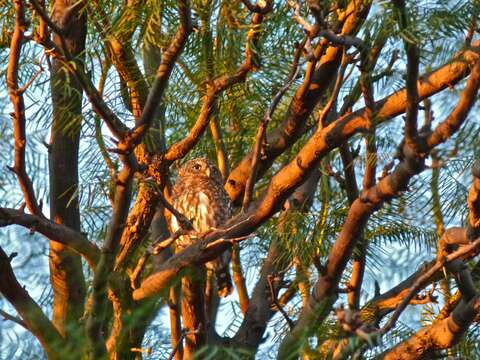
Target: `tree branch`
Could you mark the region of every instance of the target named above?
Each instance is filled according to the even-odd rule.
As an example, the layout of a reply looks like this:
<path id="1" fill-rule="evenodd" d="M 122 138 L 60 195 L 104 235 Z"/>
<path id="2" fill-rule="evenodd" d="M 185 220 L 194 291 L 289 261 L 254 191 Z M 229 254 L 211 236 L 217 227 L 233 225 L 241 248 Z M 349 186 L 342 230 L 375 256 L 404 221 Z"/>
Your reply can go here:
<path id="1" fill-rule="evenodd" d="M 19 88 L 18 77 L 20 55 L 24 38 L 24 32 L 27 28 L 28 24 L 25 18 L 25 12 L 23 2 L 19 0 L 15 0 L 14 3 L 16 16 L 15 21 L 15 27 L 10 46 L 10 52 L 7 70 L 7 86 L 10 99 L 14 109 L 14 113 L 12 115 L 13 121 L 15 153 L 14 157 L 15 161 L 15 165 L 11 169 L 16 175 L 24 196 L 29 211 L 33 214 L 43 217 L 42 209 L 37 201 L 31 180 L 26 171 L 25 156 L 25 152 L 27 141 L 26 136 L 25 125 L 26 121 L 25 116 L 25 105 L 23 95 L 23 91 Z"/>
<path id="2" fill-rule="evenodd" d="M 280 347 L 278 356 L 281 358 L 298 351 L 299 341 L 313 330 L 313 328 L 323 321 L 328 314 L 327 310 L 337 297 L 336 290 L 342 273 L 352 253 L 356 241 L 360 236 L 370 216 L 382 206 L 384 202 L 397 196 L 401 191 L 405 191 L 409 181 L 415 175 L 423 171 L 425 154 L 421 155 L 408 150 L 408 146 L 405 146 L 403 159 L 391 174 L 385 177 L 376 185 L 365 192 L 352 205 L 339 235 L 330 252 L 325 273 L 317 282 L 310 297 L 309 306 L 304 308 L 294 329 L 285 338 Z M 455 128 L 456 130 L 465 119 L 477 93 L 480 82 L 480 61 L 477 60 L 464 90 L 455 108 L 447 119 L 459 125 Z M 297 157 L 299 157 L 308 145 L 308 142 Z M 278 174 L 271 180 L 273 182 Z M 452 135 L 454 130 L 448 134 Z"/>
<path id="3" fill-rule="evenodd" d="M 415 149 L 416 147 L 418 133 L 417 130 L 418 103 L 419 99 L 417 88 L 417 82 L 419 70 L 419 51 L 415 43 L 411 40 L 404 37 L 404 44 L 407 56 L 406 80 L 407 100 L 405 122 L 405 140 L 407 144 Z M 401 31 L 405 31 L 409 25 L 408 16 L 404 0 L 394 0 L 393 2 L 398 11 L 397 20 Z"/>
<path id="4" fill-rule="evenodd" d="M 211 118 L 212 113 L 215 107 L 216 98 L 221 92 L 237 83 L 244 81 L 247 75 L 251 70 L 255 69 L 258 65 L 254 59 L 255 54 L 250 43 L 256 47 L 260 31 L 259 28 L 265 16 L 257 13 L 252 16 L 251 28 L 247 35 L 247 43 L 244 62 L 240 65 L 235 74 L 221 76 L 211 82 L 207 87 L 206 93 L 200 113 L 194 125 L 190 130 L 189 134 L 182 140 L 174 144 L 168 149 L 163 158 L 169 164 L 179 159 L 183 158 L 193 147 L 198 141 L 203 132 L 206 128 Z"/>
<path id="5" fill-rule="evenodd" d="M 0 314 L 4 319 L 5 320 L 9 320 L 23 327 L 25 330 L 30 331 L 30 330 L 26 324 L 23 320 L 4 311 L 0 309 Z"/>
<path id="6" fill-rule="evenodd" d="M 28 329 L 40 342 L 48 355 L 49 359 L 62 359 L 60 349 L 66 349 L 66 345 L 64 340 L 45 314 L 34 300 L 30 296 L 23 286 L 18 283 L 10 263 L 12 259 L 7 256 L 0 246 L 0 293 L 9 301 L 19 314 Z"/>
<path id="7" fill-rule="evenodd" d="M 95 269 L 100 256 L 100 252 L 96 245 L 88 241 L 85 236 L 69 227 L 62 224 L 58 224 L 45 218 L 34 215 L 30 215 L 18 210 L 7 208 L 0 208 L 0 227 L 14 224 L 22 226 L 29 229 L 29 230 L 38 232 L 52 240 L 65 245 L 76 251 L 84 257 L 92 269 Z"/>
<path id="8" fill-rule="evenodd" d="M 187 266 L 205 262 L 212 259 L 229 246 L 226 242 L 216 244 L 207 248 L 208 243 L 221 238 L 232 239 L 248 235 L 280 209 L 283 202 L 299 184 L 303 182 L 322 157 L 357 132 L 363 131 L 368 125 L 364 117 L 364 108 L 354 113 L 344 116 L 323 129 L 319 129 L 310 139 L 295 158 L 273 177 L 265 193 L 251 210 L 235 217 L 222 229 L 218 229 L 209 233 L 198 242 L 179 252 L 163 264 L 159 272 L 146 279 L 140 288 L 133 293 L 135 299 L 141 299 L 157 292 L 167 283 L 182 269 Z M 418 171 L 416 158 L 409 158 L 397 166 L 397 171 L 392 174 L 370 189 L 362 199 L 357 202 L 359 208 L 367 208 L 373 211 L 377 205 L 390 196 L 394 196 L 399 189 L 403 189 L 410 176 Z M 461 75 L 451 69 L 456 68 L 466 69 L 465 59 L 460 59 L 444 67 L 421 80 L 419 88 L 421 96 L 428 96 L 446 87 L 452 78 L 452 72 L 457 77 Z M 397 115 L 404 109 L 404 104 L 398 101 L 405 98 L 405 91 L 400 91 L 380 102 L 378 114 L 379 119 L 386 120 L 385 113 L 390 116 Z M 461 99 L 455 111 L 459 116 L 468 114 L 462 110 L 468 104 Z M 469 59 L 478 59 L 478 54 L 474 52 L 466 53 Z M 352 229 L 351 235 L 357 234 L 357 230 L 362 227 L 355 223 Z M 385 197 L 377 196 L 377 189 L 381 189 Z M 359 211 L 363 214 L 365 210 L 356 209 L 351 211 Z M 355 221 L 365 221 L 361 217 Z M 349 242 L 354 239 L 349 235 Z"/>
<path id="9" fill-rule="evenodd" d="M 58 36 L 62 45 L 60 50 L 51 40 L 45 37 L 37 39 L 42 41 L 42 45 L 47 49 L 47 53 L 51 54 L 61 60 L 66 68 L 73 73 L 85 92 L 95 112 L 103 119 L 114 136 L 118 139 L 122 139 L 128 131 L 128 127 L 117 117 L 104 101 L 101 95 L 92 82 L 90 78 L 86 73 L 84 67 L 83 62 L 78 59 L 73 57 L 68 50 L 63 34 L 63 30 L 58 27 L 47 14 L 42 6 L 35 0 L 29 0 L 35 10 L 52 31 Z"/>
<path id="10" fill-rule="evenodd" d="M 157 70 L 154 82 L 146 100 L 145 106 L 139 119 L 136 120 L 135 126 L 118 145 L 118 150 L 125 153 L 129 151 L 139 144 L 152 122 L 158 105 L 160 103 L 166 88 L 172 71 L 176 61 L 185 45 L 189 35 L 192 31 L 190 7 L 188 0 L 178 1 L 178 6 L 180 17 L 180 23 L 175 36 L 167 49 L 162 56 L 162 60 Z"/>

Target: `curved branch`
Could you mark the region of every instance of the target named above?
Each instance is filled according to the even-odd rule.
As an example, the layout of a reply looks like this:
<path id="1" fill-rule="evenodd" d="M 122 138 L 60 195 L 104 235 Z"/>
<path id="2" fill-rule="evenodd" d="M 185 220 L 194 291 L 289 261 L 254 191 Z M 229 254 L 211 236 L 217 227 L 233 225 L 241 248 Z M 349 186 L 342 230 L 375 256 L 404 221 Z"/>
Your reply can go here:
<path id="1" fill-rule="evenodd" d="M 70 247 L 76 251 L 84 257 L 94 271 L 100 256 L 100 251 L 96 245 L 88 241 L 85 236 L 67 226 L 60 224 L 58 224 L 43 217 L 27 214 L 19 210 L 7 208 L 0 208 L 0 227 L 14 224 L 19 225 L 34 231 L 38 232 L 52 240 Z"/>
<path id="2" fill-rule="evenodd" d="M 294 160 L 281 169 L 272 179 L 266 191 L 256 204 L 247 213 L 243 213 L 232 219 L 224 228 L 213 231 L 205 235 L 203 239 L 181 251 L 164 263 L 157 273 L 146 279 L 140 288 L 133 293 L 134 299 L 138 300 L 155 294 L 177 275 L 181 270 L 188 266 L 205 262 L 214 258 L 230 246 L 231 240 L 220 241 L 210 245 L 209 243 L 219 239 L 233 239 L 248 235 L 262 224 L 281 208 L 282 204 L 298 185 L 302 183 L 312 170 L 324 156 L 356 133 L 363 131 L 368 128 L 368 120 L 364 116 L 364 108 L 334 122 L 324 129 L 319 129 L 301 150 Z M 368 219 L 368 212 L 373 211 L 388 198 L 396 195 L 399 190 L 404 189 L 410 178 L 420 170 L 418 160 L 414 158 L 409 158 L 397 166 L 396 171 L 368 190 L 364 197 L 354 203 L 352 212 L 358 211 L 365 215 L 358 218 L 349 226 L 344 226 L 344 230 L 338 238 L 351 234 L 340 242 L 346 241 L 353 246 L 358 230 L 362 228 L 363 221 Z M 420 81 L 419 94 L 426 97 L 446 87 L 451 79 L 452 67 L 456 68 L 460 67 L 464 72 L 468 67 L 464 57 L 438 70 Z M 380 101 L 379 120 L 386 121 L 385 114 L 386 110 L 391 117 L 405 110 L 405 89 Z M 469 59 L 478 60 L 478 52 L 467 52 L 463 54 Z M 467 114 L 459 110 L 465 106 L 469 106 L 467 102 L 460 101 L 455 111 L 459 114 Z M 330 266 L 334 269 L 340 265 L 338 261 L 344 262 L 343 257 L 339 257 Z M 458 78 L 462 75 L 452 71 Z M 344 250 L 350 249 L 347 245 Z M 403 103 L 398 101 L 403 99 Z M 363 209 L 353 209 L 358 207 Z"/>
<path id="3" fill-rule="evenodd" d="M 316 93 L 312 90 L 305 98 L 293 98 L 287 118 L 282 125 L 267 136 L 269 145 L 265 152 L 265 158 L 259 162 L 258 174 L 262 175 L 271 165 L 275 159 L 295 142 L 305 132 L 305 122 L 311 112 L 310 107 Z M 427 98 L 457 83 L 468 75 L 473 65 L 480 56 L 480 41 L 476 41 L 470 48 L 460 53 L 449 63 L 420 77 L 417 83 L 419 100 Z M 367 131 L 368 125 L 366 109 L 362 108 L 350 114 L 343 116 L 335 121 L 326 128 L 314 135 L 314 141 L 322 145 L 316 146 L 319 158 L 357 133 Z M 406 90 L 402 89 L 375 103 L 377 126 L 404 112 L 406 108 Z M 253 153 L 249 152 L 231 172 L 225 187 L 233 201 L 237 201 L 242 195 L 248 176 Z M 332 79 L 335 72 L 332 68 L 335 64 L 331 58 L 321 65 L 316 76 L 321 81 L 314 84 L 316 89 L 321 89 L 329 82 L 328 77 Z"/>
<path id="4" fill-rule="evenodd" d="M 162 56 L 162 60 L 157 70 L 154 82 L 148 96 L 140 118 L 136 122 L 135 126 L 118 145 L 118 150 L 127 152 L 140 143 L 142 139 L 152 122 L 158 105 L 161 101 L 176 61 L 185 45 L 189 35 L 192 31 L 191 16 L 189 1 L 186 0 L 178 2 L 180 18 L 180 25 L 177 30 L 176 34 L 169 46 Z"/>
<path id="5" fill-rule="evenodd" d="M 66 345 L 64 340 L 48 318 L 43 312 L 39 306 L 30 296 L 23 286 L 17 280 L 13 271 L 11 264 L 12 257 L 8 257 L 0 246 L 0 293 L 9 301 L 19 314 L 29 331 L 39 340 L 46 352 L 49 359 L 61 359 L 58 349 L 65 349 Z"/>
<path id="6" fill-rule="evenodd" d="M 7 70 L 7 86 L 10 99 L 14 109 L 13 116 L 13 121 L 15 153 L 14 157 L 15 161 L 15 165 L 11 169 L 16 175 L 24 196 L 27 205 L 30 212 L 39 216 L 43 217 L 42 210 L 36 198 L 32 182 L 26 171 L 25 156 L 25 151 L 27 143 L 25 125 L 26 121 L 25 116 L 25 105 L 23 96 L 23 92 L 19 87 L 18 77 L 20 53 L 24 39 L 24 31 L 28 24 L 25 18 L 24 7 L 22 1 L 15 1 L 14 3 L 16 12 L 15 27 L 11 42 L 9 60 Z"/>
<path id="7" fill-rule="evenodd" d="M 206 128 L 211 118 L 212 113 L 215 109 L 215 104 L 217 96 L 223 91 L 237 83 L 244 81 L 249 72 L 255 69 L 258 65 L 254 59 L 254 52 L 249 44 L 250 43 L 256 44 L 260 33 L 259 28 L 264 18 L 263 14 L 257 13 L 253 15 L 250 32 L 247 35 L 247 43 L 244 62 L 240 65 L 235 74 L 229 75 L 224 75 L 217 78 L 212 83 L 207 85 L 207 89 L 204 101 L 198 117 L 194 125 L 190 130 L 189 134 L 182 140 L 174 144 L 169 148 L 164 156 L 164 160 L 169 164 L 184 157 L 196 144 Z"/>
<path id="8" fill-rule="evenodd" d="M 323 321 L 328 314 L 328 310 L 337 297 L 336 291 L 342 274 L 349 260 L 356 242 L 370 217 L 375 211 L 381 208 L 384 202 L 397 196 L 406 189 L 411 178 L 424 170 L 425 157 L 432 148 L 427 148 L 425 153 L 421 154 L 412 151 L 408 151 L 409 147 L 405 145 L 403 160 L 399 163 L 391 174 L 383 178 L 380 182 L 363 193 L 351 206 L 346 219 L 338 236 L 330 252 L 325 273 L 317 282 L 312 291 L 309 301 L 309 306 L 304 307 L 296 326 L 283 340 L 278 353 L 279 358 L 284 358 L 288 354 L 295 353 L 299 347 L 299 340 L 310 333 L 314 327 Z M 462 94 L 455 108 L 446 121 L 452 122 L 459 125 L 464 122 L 478 91 L 480 83 L 480 60 L 477 60 L 473 68 L 472 73 Z M 316 141 L 323 141 L 322 146 L 328 147 L 337 143 L 342 136 L 343 132 L 339 130 L 329 142 L 325 134 Z M 304 159 L 310 155 L 304 151 L 311 145 L 312 138 L 298 155 L 296 159 Z M 293 165 L 291 162 L 272 179 L 272 183 L 281 172 Z M 319 151 L 314 145 L 312 151 Z M 456 129 L 452 127 L 451 136 Z M 294 170 L 290 170 L 289 175 Z M 330 126 L 325 130 L 329 130 Z"/>

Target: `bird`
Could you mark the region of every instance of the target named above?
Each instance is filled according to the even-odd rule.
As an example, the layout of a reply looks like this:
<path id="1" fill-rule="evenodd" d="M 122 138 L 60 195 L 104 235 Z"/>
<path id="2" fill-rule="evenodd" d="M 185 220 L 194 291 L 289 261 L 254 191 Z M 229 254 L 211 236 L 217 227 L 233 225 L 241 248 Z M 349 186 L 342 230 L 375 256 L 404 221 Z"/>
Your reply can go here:
<path id="1" fill-rule="evenodd" d="M 204 233 L 219 227 L 231 218 L 233 209 L 231 201 L 223 186 L 223 180 L 219 170 L 209 159 L 201 157 L 187 161 L 179 170 L 172 192 L 172 204 L 175 209 L 190 220 L 196 233 Z M 214 272 L 217 282 L 217 292 L 220 297 L 225 297 L 231 294 L 233 289 L 229 268 L 231 257 L 231 250 L 228 249 L 211 261 L 206 263 L 206 267 Z M 182 235 L 176 242 L 177 251 L 194 243 L 198 238 L 191 235 Z M 177 217 L 171 216 L 171 229 L 173 233 L 181 228 Z"/>

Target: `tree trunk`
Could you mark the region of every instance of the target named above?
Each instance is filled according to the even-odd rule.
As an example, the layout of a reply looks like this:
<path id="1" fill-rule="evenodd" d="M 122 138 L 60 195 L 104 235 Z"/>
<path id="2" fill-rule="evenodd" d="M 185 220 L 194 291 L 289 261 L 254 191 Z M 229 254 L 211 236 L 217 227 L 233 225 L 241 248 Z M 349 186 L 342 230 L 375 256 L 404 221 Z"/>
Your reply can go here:
<path id="1" fill-rule="evenodd" d="M 51 90 L 53 113 L 49 153 L 50 205 L 50 213 L 51 219 L 58 223 L 64 224 L 80 232 L 80 219 L 78 195 L 78 159 L 80 132 L 82 117 L 82 92 L 81 88 L 72 75 L 68 74 L 60 62 L 54 59 L 52 63 L 51 74 Z M 50 241 L 50 273 L 54 296 L 53 311 L 53 323 L 64 337 L 73 331 L 82 331 L 78 327 L 78 320 L 83 314 L 86 291 L 80 256 L 63 245 L 56 242 Z M 57 26 L 63 28 L 67 47 L 72 56 L 80 56 L 85 49 L 86 27 L 86 18 L 84 10 L 80 16 L 76 9 L 72 9 L 76 1 L 55 1 L 53 6 L 54 10 L 52 17 Z M 61 47 L 61 42 L 58 36 L 54 36 L 54 42 Z M 73 335 L 76 339 L 81 337 Z"/>

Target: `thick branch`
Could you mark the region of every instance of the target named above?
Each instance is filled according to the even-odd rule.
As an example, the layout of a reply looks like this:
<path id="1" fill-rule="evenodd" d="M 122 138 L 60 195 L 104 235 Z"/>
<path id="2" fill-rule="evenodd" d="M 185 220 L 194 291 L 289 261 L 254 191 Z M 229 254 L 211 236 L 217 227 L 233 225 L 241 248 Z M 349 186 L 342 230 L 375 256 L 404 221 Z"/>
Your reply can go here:
<path id="1" fill-rule="evenodd" d="M 30 296 L 23 286 L 17 280 L 10 263 L 12 258 L 7 256 L 1 247 L 0 250 L 0 293 L 9 301 L 19 314 L 27 327 L 40 342 L 48 355 L 49 359 L 61 359 L 62 355 L 57 350 L 64 349 L 66 345 L 60 334 L 53 325 L 38 305 Z"/>
<path id="2" fill-rule="evenodd" d="M 287 118 L 280 127 L 267 136 L 268 147 L 265 152 L 265 159 L 259 162 L 259 177 L 270 167 L 274 160 L 278 156 L 295 142 L 305 130 L 304 123 L 313 108 L 310 109 L 310 105 L 313 100 L 312 96 L 320 96 L 315 92 L 328 85 L 334 74 L 332 58 L 326 59 L 317 71 L 316 80 L 311 85 L 316 90 L 306 94 L 304 98 L 297 99 L 295 96 L 290 106 Z M 422 76 L 417 83 L 419 96 L 419 100 L 427 98 L 455 84 L 468 75 L 472 64 L 478 59 L 480 51 L 480 42 L 473 43 L 473 47 L 459 54 L 450 63 Z M 375 103 L 377 114 L 376 120 L 378 125 L 404 112 L 406 107 L 406 90 L 400 90 Z M 340 144 L 355 133 L 366 129 L 366 109 L 360 109 L 351 114 L 346 115 L 334 122 L 329 128 L 325 129 L 325 136 L 330 130 L 333 134 L 328 137 L 335 138 L 334 131 L 335 125 L 338 125 L 338 131 L 344 130 L 346 137 L 339 138 Z M 245 184 L 248 178 L 252 153 L 249 153 L 232 171 L 225 187 L 233 201 L 237 201 L 243 193 Z M 331 55 L 330 48 L 326 56 Z"/>
<path id="3" fill-rule="evenodd" d="M 365 110 L 362 109 L 343 117 L 323 129 L 319 129 L 301 150 L 294 160 L 279 171 L 272 179 L 268 188 L 264 194 L 251 210 L 232 219 L 225 227 L 211 232 L 201 240 L 178 253 L 163 264 L 159 272 L 146 279 L 140 288 L 134 292 L 134 298 L 139 299 L 150 296 L 158 291 L 186 266 L 202 263 L 212 259 L 229 246 L 229 241 L 218 242 L 208 247 L 209 242 L 222 238 L 231 239 L 248 235 L 282 207 L 283 202 L 298 184 L 302 183 L 309 173 L 318 163 L 322 157 L 354 134 L 364 130 L 368 125 L 364 115 Z M 478 60 L 478 53 L 472 51 L 463 53 L 462 57 L 421 79 L 419 85 L 419 93 L 421 97 L 427 97 L 447 87 L 453 79 L 459 80 L 468 67 L 466 59 Z M 416 163 L 412 158 L 398 166 L 398 170 L 369 190 L 366 196 L 367 202 L 359 199 L 357 207 L 366 207 L 373 211 L 375 207 L 374 203 L 379 200 L 376 196 L 376 189 L 382 188 L 384 192 L 390 196 L 395 196 L 396 190 L 389 185 L 391 179 L 394 187 L 400 189 L 405 187 L 405 174 L 415 172 Z M 379 102 L 378 118 L 384 121 L 391 116 L 397 115 L 405 109 L 405 90 L 396 93 Z M 351 233 L 353 237 L 362 226 L 358 227 L 358 221 L 367 221 L 361 218 L 352 223 Z M 459 109 L 467 104 L 460 100 Z M 353 210 L 361 213 L 365 210 Z M 457 108 L 454 112 L 462 113 Z M 396 173 L 403 173 L 400 178 Z"/>
<path id="4" fill-rule="evenodd" d="M 89 344 L 88 350 L 90 359 L 97 359 L 106 356 L 106 349 L 102 331 L 106 314 L 107 300 L 107 284 L 115 263 L 115 259 L 119 245 L 125 226 L 132 194 L 133 169 L 128 166 L 129 161 L 125 161 L 124 167 L 115 180 L 115 194 L 112 217 L 108 227 L 97 269 L 93 279 L 92 307 L 88 318 L 86 327 Z"/>
<path id="5" fill-rule="evenodd" d="M 279 358 L 285 357 L 289 354 L 294 353 L 298 350 L 299 340 L 312 331 L 312 327 L 318 325 L 326 316 L 331 305 L 336 299 L 336 290 L 342 273 L 351 255 L 356 241 L 360 236 L 370 216 L 382 206 L 384 202 L 397 196 L 401 191 L 405 191 L 409 181 L 415 175 L 420 173 L 424 168 L 424 156 L 408 150 L 407 145 L 404 149 L 404 159 L 399 163 L 391 174 L 385 177 L 375 186 L 364 192 L 361 197 L 353 203 L 340 233 L 330 252 L 325 273 L 317 282 L 310 297 L 309 306 L 304 308 L 294 330 L 288 334 L 282 343 L 279 352 Z M 480 61 L 476 61 L 470 77 L 457 105 L 446 121 L 453 122 L 459 126 L 465 120 L 477 93 L 480 82 Z M 298 159 L 308 145 L 307 144 L 297 157 Z M 449 135 L 453 134 L 454 128 Z"/>
<path id="6" fill-rule="evenodd" d="M 98 260 L 100 255 L 100 252 L 96 245 L 88 241 L 85 236 L 65 225 L 55 223 L 43 217 L 27 214 L 19 210 L 7 208 L 0 208 L 0 227 L 14 224 L 22 226 L 29 229 L 29 230 L 38 232 L 52 240 L 65 245 L 76 251 L 86 259 L 92 269 L 95 269 Z"/>
<path id="7" fill-rule="evenodd" d="M 303 84 L 297 90 L 292 100 L 280 126 L 266 136 L 268 146 L 264 149 L 264 155 L 258 164 L 257 177 L 261 177 L 272 164 L 276 158 L 297 141 L 307 130 L 307 120 L 336 76 L 336 71 L 340 63 L 342 48 L 335 46 L 328 47 L 323 53 L 324 47 L 320 44 L 315 51 L 315 58 L 309 63 Z M 246 183 L 250 173 L 250 165 L 255 151 L 251 150 L 232 171 L 225 185 L 226 190 L 233 201 L 239 203 L 245 188 Z M 353 1 L 347 7 L 347 15 L 339 26 L 342 35 L 355 33 L 369 10 L 369 4 L 360 5 Z M 320 57 L 317 62 L 316 57 Z"/>

